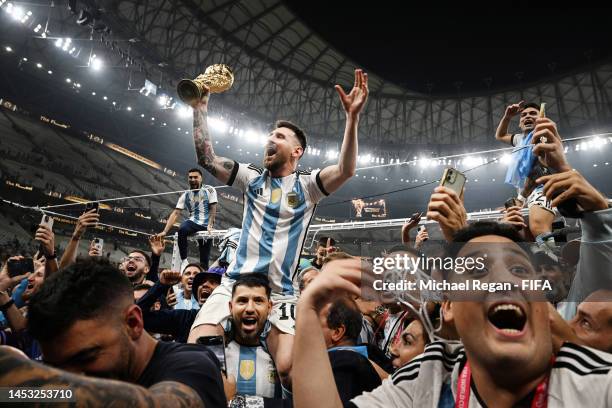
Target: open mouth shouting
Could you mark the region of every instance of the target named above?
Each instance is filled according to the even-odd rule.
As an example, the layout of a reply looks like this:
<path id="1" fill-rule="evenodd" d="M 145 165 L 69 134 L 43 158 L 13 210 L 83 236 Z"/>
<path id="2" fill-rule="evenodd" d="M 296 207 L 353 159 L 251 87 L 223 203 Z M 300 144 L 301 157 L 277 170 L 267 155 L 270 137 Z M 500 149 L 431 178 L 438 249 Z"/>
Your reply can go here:
<path id="1" fill-rule="evenodd" d="M 514 338 L 519 337 L 524 334 L 527 320 L 527 317 L 523 308 L 518 303 L 504 302 L 498 302 L 489 307 L 487 317 L 490 324 L 494 327 L 496 332 L 506 337 L 510 337 Z"/>
<path id="2" fill-rule="evenodd" d="M 241 320 L 242 330 L 246 333 L 251 333 L 256 331 L 257 329 L 257 321 L 256 317 L 252 316 L 247 316 L 249 317 L 243 317 Z"/>
<path id="3" fill-rule="evenodd" d="M 276 145 L 270 143 L 266 145 L 265 150 L 265 155 L 266 157 L 270 157 L 277 153 L 277 149 Z"/>

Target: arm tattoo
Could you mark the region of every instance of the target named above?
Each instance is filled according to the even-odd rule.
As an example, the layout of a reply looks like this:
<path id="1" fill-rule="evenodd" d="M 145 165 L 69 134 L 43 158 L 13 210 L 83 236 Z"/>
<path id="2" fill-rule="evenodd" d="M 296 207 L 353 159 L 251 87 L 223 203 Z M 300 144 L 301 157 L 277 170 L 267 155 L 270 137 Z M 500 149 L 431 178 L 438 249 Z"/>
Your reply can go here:
<path id="1" fill-rule="evenodd" d="M 207 112 L 202 109 L 194 109 L 193 128 L 194 141 L 199 164 L 212 175 L 224 182 L 229 178 L 234 166 L 234 161 L 221 157 L 216 156 L 213 147 L 213 143 L 211 139 L 207 124 Z"/>
<path id="2" fill-rule="evenodd" d="M 216 157 L 214 152 L 207 124 L 207 112 L 200 109 L 194 109 L 193 130 L 194 141 L 199 164 L 216 177 L 217 173 L 213 163 Z"/>
<path id="3" fill-rule="evenodd" d="M 21 387 L 46 387 L 61 386 L 70 387 L 75 395 L 77 407 L 105 407 L 118 406 L 143 407 L 165 407 L 169 406 L 184 407 L 203 407 L 203 401 L 193 389 L 181 383 L 168 381 L 156 384 L 148 390 L 140 386 L 120 381 L 101 379 L 73 374 L 37 363 L 15 354 L 6 347 L 0 347 L 0 386 Z M 31 405 L 37 407 L 75 407 L 74 403 L 55 403 L 39 403 Z"/>

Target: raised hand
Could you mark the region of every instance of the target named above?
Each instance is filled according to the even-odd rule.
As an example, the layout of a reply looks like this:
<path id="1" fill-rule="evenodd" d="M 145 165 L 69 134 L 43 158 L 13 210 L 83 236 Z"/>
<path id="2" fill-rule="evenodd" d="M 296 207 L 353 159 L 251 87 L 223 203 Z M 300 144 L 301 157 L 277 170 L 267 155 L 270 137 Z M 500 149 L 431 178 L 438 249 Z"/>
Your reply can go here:
<path id="1" fill-rule="evenodd" d="M 366 103 L 369 91 L 368 86 L 368 75 L 360 69 L 355 69 L 355 82 L 353 87 L 349 94 L 346 94 L 340 85 L 335 85 L 335 88 L 339 96 L 344 109 L 347 115 L 354 116 L 358 116 Z"/>
<path id="2" fill-rule="evenodd" d="M 527 228 L 524 218 L 521 213 L 521 207 L 517 206 L 513 206 L 504 210 L 504 215 L 500 222 L 511 224 L 519 230 L 523 228 Z"/>
<path id="3" fill-rule="evenodd" d="M 99 214 L 96 209 L 92 209 L 80 215 L 78 219 L 77 224 L 73 233 L 73 238 L 80 239 L 80 238 L 87 228 L 96 226 L 99 221 Z"/>
<path id="4" fill-rule="evenodd" d="M 505 112 L 505 116 L 509 118 L 513 117 L 517 114 L 523 109 L 524 101 L 521 101 L 518 103 L 507 106 Z"/>
<path id="5" fill-rule="evenodd" d="M 434 189 L 434 193 L 431 196 L 427 211 L 427 219 L 437 221 L 447 242 L 451 242 L 453 235 L 467 224 L 467 214 L 462 201 L 463 191 L 460 198 L 456 192 L 446 187 L 439 186 Z"/>
<path id="6" fill-rule="evenodd" d="M 576 170 L 571 170 L 564 172 L 542 177 L 535 181 L 539 184 L 544 184 L 544 193 L 551 202 L 552 207 L 555 207 L 564 201 L 571 198 L 575 198 L 584 211 L 590 212 L 593 211 L 603 210 L 608 208 L 608 203 L 605 197 L 596 189 Z"/>
<path id="7" fill-rule="evenodd" d="M 537 118 L 532 143 L 534 144 L 533 153 L 541 157 L 545 165 L 560 172 L 568 171 L 571 169 L 566 158 L 560 136 L 554 122 L 547 118 Z"/>
<path id="8" fill-rule="evenodd" d="M 32 271 L 26 273 L 22 275 L 10 277 L 8 273 L 8 265 L 9 261 L 16 260 L 20 260 L 24 258 L 21 256 L 16 256 L 8 258 L 4 265 L 0 271 L 0 292 L 3 292 L 7 290 L 12 288 L 18 284 L 24 279 L 28 278 L 28 277 Z"/>
<path id="9" fill-rule="evenodd" d="M 149 238 L 150 247 L 153 254 L 157 256 L 161 256 L 161 253 L 164 251 L 166 243 L 162 236 L 158 235 L 154 235 Z"/>
<path id="10" fill-rule="evenodd" d="M 160 274 L 159 279 L 161 284 L 170 286 L 179 283 L 181 279 L 181 273 L 177 271 L 165 270 L 163 270 Z"/>
<path id="11" fill-rule="evenodd" d="M 54 234 L 48 227 L 43 225 L 39 225 L 39 227 L 36 232 L 35 236 L 35 240 L 39 241 L 42 245 L 42 249 L 45 255 L 52 255 L 55 253 L 54 242 Z"/>

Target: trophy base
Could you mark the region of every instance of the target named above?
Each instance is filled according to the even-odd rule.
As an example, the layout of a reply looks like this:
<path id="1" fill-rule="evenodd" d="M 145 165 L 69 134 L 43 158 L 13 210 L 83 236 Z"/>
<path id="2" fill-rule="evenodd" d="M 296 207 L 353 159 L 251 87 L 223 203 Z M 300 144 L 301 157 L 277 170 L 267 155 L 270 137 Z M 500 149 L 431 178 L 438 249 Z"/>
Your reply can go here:
<path id="1" fill-rule="evenodd" d="M 183 79 L 178 83 L 177 88 L 177 92 L 179 97 L 182 101 L 190 106 L 199 101 L 202 97 L 200 89 L 194 81 L 189 79 Z"/>

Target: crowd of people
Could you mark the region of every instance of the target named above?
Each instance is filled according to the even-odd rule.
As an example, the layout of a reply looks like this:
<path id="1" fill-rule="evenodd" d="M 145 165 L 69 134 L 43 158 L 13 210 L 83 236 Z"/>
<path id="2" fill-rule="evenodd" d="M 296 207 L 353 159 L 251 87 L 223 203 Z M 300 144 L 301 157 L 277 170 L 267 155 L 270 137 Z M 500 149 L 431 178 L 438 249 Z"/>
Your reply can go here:
<path id="1" fill-rule="evenodd" d="M 67 387 L 74 392 L 77 406 L 296 407 L 543 407 L 612 406 L 612 211 L 608 200 L 568 163 L 557 126 L 532 104 L 517 103 L 508 107 L 497 131 L 497 140 L 532 149 L 536 165 L 548 172 L 528 174 L 529 182 L 496 220 L 468 222 L 462 191 L 441 184 L 432 191 L 427 207 L 403 226 L 397 245 L 380 254 L 357 256 L 343 251 L 341 240 L 320 236 L 313 259 L 303 258 L 302 247 L 318 202 L 342 187 L 356 172 L 359 117 L 369 95 L 367 74 L 356 69 L 354 86 L 349 93 L 335 86 L 347 119 L 338 163 L 309 173 L 296 168 L 308 144 L 304 130 L 289 121 L 278 121 L 266 140 L 262 167 L 216 156 L 207 124 L 208 92 L 194 107 L 194 139 L 199 165 L 216 179 L 244 193 L 242 226 L 229 231 L 222 241 L 221 256 L 211 262 L 209 232 L 214 230 L 217 201 L 215 189 L 203 184 L 203 172 L 197 168 L 189 170 L 188 186 L 162 232 L 150 237 L 147 246 L 131 252 L 117 265 L 101 257 L 93 241 L 87 254 L 76 253 L 83 234 L 101 220 L 96 208 L 82 213 L 64 253 L 57 253 L 53 230 L 41 224 L 33 237 L 38 251 L 30 258 L 10 255 L 0 270 L 0 310 L 3 316 L 0 344 L 0 387 Z M 375 280 L 397 285 L 398 275 L 409 283 L 438 282 L 457 286 L 476 281 L 504 289 L 433 290 L 376 289 Z M 180 267 L 160 266 L 160 257 L 167 244 L 165 239 L 186 209 L 190 215 L 179 226 Z M 568 242 L 552 221 L 570 203 L 581 227 L 581 238 Z M 407 258 L 417 265 L 420 260 L 442 256 L 453 261 L 450 266 L 400 268 L 394 261 Z M 198 233 L 199 262 L 189 261 L 188 237 Z M 508 134 L 510 120 L 519 114 L 520 134 Z M 428 239 L 433 228 L 441 230 L 442 243 Z M 525 282 L 549 282 L 546 288 L 525 287 Z M 468 258 L 481 259 L 481 264 L 457 263 Z M 381 274 L 375 266 L 385 265 Z"/>

